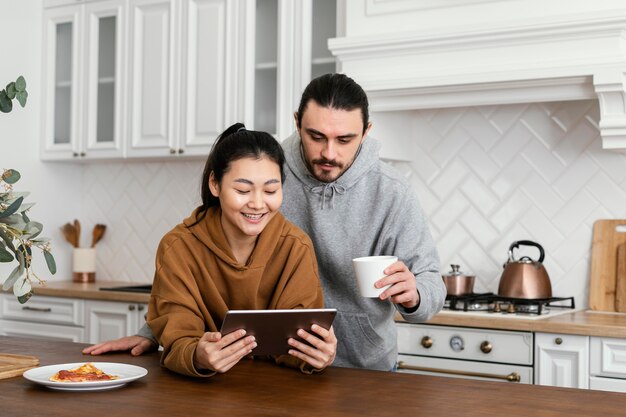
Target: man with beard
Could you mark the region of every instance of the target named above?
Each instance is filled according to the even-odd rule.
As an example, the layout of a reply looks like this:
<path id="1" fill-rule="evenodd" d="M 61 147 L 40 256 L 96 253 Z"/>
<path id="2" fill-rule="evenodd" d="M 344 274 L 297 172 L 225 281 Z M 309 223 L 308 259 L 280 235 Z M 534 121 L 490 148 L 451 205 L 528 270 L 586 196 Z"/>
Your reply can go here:
<path id="1" fill-rule="evenodd" d="M 371 127 L 366 94 L 358 84 L 344 74 L 326 74 L 311 81 L 303 93 L 298 110 L 295 114 L 297 131 L 282 143 L 288 168 L 284 189 L 284 201 L 281 210 L 285 217 L 305 231 L 312 239 L 317 257 L 326 306 L 339 310 L 333 326 L 338 340 L 335 366 L 388 370 L 394 369 L 397 357 L 397 338 L 394 317 L 397 311 L 409 322 L 425 322 L 442 308 L 446 293 L 439 269 L 439 257 L 415 193 L 397 171 L 379 159 L 380 143 L 367 135 Z M 377 282 L 377 288 L 392 285 L 377 298 L 365 298 L 359 294 L 351 263 L 352 258 L 378 255 L 395 255 L 399 260 L 385 269 L 386 276 Z M 114 350 L 129 350 L 134 356 L 154 347 L 149 330 L 145 325 L 139 336 L 131 336 L 85 348 L 84 353 L 98 354 Z"/>

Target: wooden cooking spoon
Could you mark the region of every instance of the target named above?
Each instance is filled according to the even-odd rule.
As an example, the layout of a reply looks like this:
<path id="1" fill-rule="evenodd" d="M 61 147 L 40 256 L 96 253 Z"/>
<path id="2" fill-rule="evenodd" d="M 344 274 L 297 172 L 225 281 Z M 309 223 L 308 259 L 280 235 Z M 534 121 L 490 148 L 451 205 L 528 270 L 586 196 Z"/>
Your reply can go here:
<path id="1" fill-rule="evenodd" d="M 102 238 L 106 230 L 106 225 L 102 224 L 96 224 L 92 232 L 92 243 L 91 247 L 95 247 L 95 246 Z"/>

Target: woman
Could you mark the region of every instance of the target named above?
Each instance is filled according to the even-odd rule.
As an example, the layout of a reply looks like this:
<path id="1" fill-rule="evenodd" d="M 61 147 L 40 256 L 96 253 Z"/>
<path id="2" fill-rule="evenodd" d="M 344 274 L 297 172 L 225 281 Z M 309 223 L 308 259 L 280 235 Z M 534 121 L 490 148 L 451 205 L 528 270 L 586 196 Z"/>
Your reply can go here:
<path id="1" fill-rule="evenodd" d="M 186 220 L 164 236 L 157 251 L 155 277 L 146 321 L 163 348 L 162 364 L 173 371 L 192 376 L 208 376 L 227 371 L 246 355 L 254 353 L 255 341 L 242 330 L 223 336 L 217 331 L 228 309 L 271 309 L 320 308 L 324 304 L 313 247 L 308 236 L 278 213 L 282 200 L 282 192 L 284 156 L 280 144 L 268 133 L 245 130 L 243 124 L 234 124 L 217 139 L 207 161 L 202 180 L 202 204 Z M 288 354 L 275 358 L 278 363 L 298 368 L 307 373 L 323 369 L 334 361 L 337 342 L 333 332 L 313 324 L 311 332 L 300 330 L 298 335 L 313 345 L 312 347 L 291 338 L 288 343 L 293 347 Z"/>

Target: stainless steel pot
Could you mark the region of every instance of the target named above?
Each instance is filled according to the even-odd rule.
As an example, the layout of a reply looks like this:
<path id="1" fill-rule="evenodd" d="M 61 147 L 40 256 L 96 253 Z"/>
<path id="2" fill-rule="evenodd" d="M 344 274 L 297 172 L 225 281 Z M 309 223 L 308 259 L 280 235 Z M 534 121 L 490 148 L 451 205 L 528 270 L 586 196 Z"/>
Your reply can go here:
<path id="1" fill-rule="evenodd" d="M 442 276 L 448 295 L 464 295 L 473 293 L 473 289 L 475 278 L 473 275 L 467 275 L 461 272 L 460 271 L 460 266 L 455 264 L 450 265 L 453 270 Z"/>
<path id="2" fill-rule="evenodd" d="M 545 268 L 542 263 L 544 259 L 545 253 L 543 247 L 539 244 L 533 241 L 521 240 L 512 243 L 509 248 L 508 259 L 504 266 L 504 270 L 500 279 L 498 291 L 498 295 L 506 297 L 529 299 L 543 299 L 552 297 L 551 286 L 550 279 Z M 524 256 L 519 259 L 515 259 L 513 252 L 514 249 L 519 248 L 520 245 L 533 246 L 539 250 L 540 254 L 538 260 L 534 260 L 527 256 Z"/>

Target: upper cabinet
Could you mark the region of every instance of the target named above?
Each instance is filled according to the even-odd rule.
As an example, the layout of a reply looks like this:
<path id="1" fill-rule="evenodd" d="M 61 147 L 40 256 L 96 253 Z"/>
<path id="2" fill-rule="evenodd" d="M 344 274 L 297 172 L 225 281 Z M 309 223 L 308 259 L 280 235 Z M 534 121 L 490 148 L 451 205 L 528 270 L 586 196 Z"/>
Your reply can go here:
<path id="1" fill-rule="evenodd" d="M 242 121 L 251 129 L 268 131 L 282 140 L 294 130 L 293 116 L 303 89 L 312 77 L 335 70 L 335 61 L 327 48 L 327 40 L 337 34 L 337 0 L 44 0 L 44 86 L 41 158 L 45 160 L 79 160 L 130 158 L 166 158 L 190 156 L 205 157 L 216 137 L 232 123 Z"/>
<path id="2" fill-rule="evenodd" d="M 256 0 L 254 13 L 249 13 L 247 26 L 254 29 L 254 37 L 244 44 L 248 61 L 253 63 L 248 69 L 246 104 L 246 124 L 257 130 L 268 131 L 283 140 L 295 129 L 293 114 L 297 109 L 302 91 L 311 79 L 325 73 L 335 71 L 335 60 L 327 46 L 328 39 L 336 36 L 341 31 L 337 23 L 337 0 Z"/>
<path id="3" fill-rule="evenodd" d="M 123 154 L 123 74 L 125 27 L 124 0 L 111 1 L 84 3 L 46 9 L 43 16 L 44 22 L 44 86 L 41 155 L 43 159 L 120 158 Z"/>

